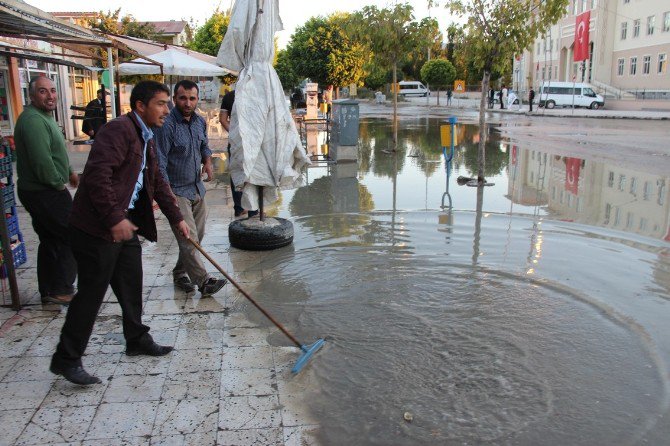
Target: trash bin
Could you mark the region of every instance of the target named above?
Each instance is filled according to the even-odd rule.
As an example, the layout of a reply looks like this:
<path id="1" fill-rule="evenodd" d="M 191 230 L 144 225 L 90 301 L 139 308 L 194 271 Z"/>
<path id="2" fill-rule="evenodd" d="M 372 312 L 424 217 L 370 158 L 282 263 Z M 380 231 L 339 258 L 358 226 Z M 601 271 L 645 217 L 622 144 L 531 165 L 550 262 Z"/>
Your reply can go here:
<path id="1" fill-rule="evenodd" d="M 357 146 L 359 133 L 359 102 L 351 99 L 342 99 L 338 100 L 334 100 L 332 104 L 333 127 L 332 128 L 332 140 L 337 144 L 343 146 Z"/>

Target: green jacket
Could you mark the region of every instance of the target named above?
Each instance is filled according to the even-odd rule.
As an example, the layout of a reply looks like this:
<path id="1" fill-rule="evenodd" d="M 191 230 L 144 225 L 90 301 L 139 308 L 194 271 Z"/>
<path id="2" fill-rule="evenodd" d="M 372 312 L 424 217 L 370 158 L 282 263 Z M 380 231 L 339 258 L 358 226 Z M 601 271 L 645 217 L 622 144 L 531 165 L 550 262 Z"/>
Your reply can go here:
<path id="1" fill-rule="evenodd" d="M 51 113 L 44 112 L 32 106 L 26 106 L 17 121 L 14 132 L 17 162 L 17 185 L 19 189 L 32 191 L 52 189 L 62 190 L 68 182 L 71 169 L 69 163 L 65 141 L 61 131 Z"/>

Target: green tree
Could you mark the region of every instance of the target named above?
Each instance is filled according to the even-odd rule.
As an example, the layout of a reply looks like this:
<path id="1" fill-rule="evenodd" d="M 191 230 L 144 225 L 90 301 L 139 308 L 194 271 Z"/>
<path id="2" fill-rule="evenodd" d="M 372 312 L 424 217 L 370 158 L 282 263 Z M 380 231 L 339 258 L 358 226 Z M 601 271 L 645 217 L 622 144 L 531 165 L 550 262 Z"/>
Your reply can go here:
<path id="1" fill-rule="evenodd" d="M 389 70 L 383 67 L 382 67 L 373 60 L 369 60 L 364 66 L 365 75 L 363 83 L 368 89 L 373 90 L 378 90 L 382 89 L 387 82 L 387 79 L 389 74 Z"/>
<path id="2" fill-rule="evenodd" d="M 486 136 L 486 99 L 492 71 L 503 72 L 514 56 L 521 53 L 532 45 L 535 38 L 543 33 L 563 16 L 569 0 L 449 0 L 446 5 L 452 12 L 467 19 L 466 28 L 475 68 L 483 71 L 481 96 L 480 101 L 479 127 L 480 131 L 478 181 L 481 186 L 485 183 L 484 175 Z"/>
<path id="3" fill-rule="evenodd" d="M 203 25 L 196 30 L 192 41 L 186 44 L 187 47 L 196 51 L 214 56 L 217 55 L 223 39 L 228 28 L 230 20 L 230 11 L 223 12 L 216 9 L 213 14 Z"/>
<path id="4" fill-rule="evenodd" d="M 397 84 L 397 75 L 398 67 L 415 48 L 428 48 L 429 38 L 422 27 L 414 19 L 412 7 L 408 2 L 380 9 L 375 6 L 367 6 L 353 14 L 348 24 L 349 33 L 359 41 L 364 42 L 370 49 L 379 65 L 392 70 L 392 81 L 394 86 Z M 394 145 L 397 144 L 397 89 L 394 87 L 393 101 L 393 137 Z"/>
<path id="5" fill-rule="evenodd" d="M 437 89 L 437 105 L 439 105 L 439 96 L 440 88 L 443 88 L 453 84 L 456 77 L 456 70 L 451 62 L 442 58 L 429 60 L 424 64 L 420 71 L 422 80 Z"/>
<path id="6" fill-rule="evenodd" d="M 348 14 L 334 14 L 326 18 L 322 17 L 311 17 L 303 26 L 298 28 L 292 36 L 291 41 L 287 48 L 288 53 L 296 74 L 302 77 L 307 77 L 321 85 L 331 85 L 338 87 L 354 84 L 358 84 L 364 75 L 363 65 L 366 59 L 366 54 L 362 45 L 350 39 L 343 29 L 343 24 L 348 21 Z"/>
<path id="7" fill-rule="evenodd" d="M 285 91 L 290 91 L 300 83 L 301 79 L 295 72 L 288 54 L 287 50 L 281 50 L 277 52 L 275 69 Z"/>

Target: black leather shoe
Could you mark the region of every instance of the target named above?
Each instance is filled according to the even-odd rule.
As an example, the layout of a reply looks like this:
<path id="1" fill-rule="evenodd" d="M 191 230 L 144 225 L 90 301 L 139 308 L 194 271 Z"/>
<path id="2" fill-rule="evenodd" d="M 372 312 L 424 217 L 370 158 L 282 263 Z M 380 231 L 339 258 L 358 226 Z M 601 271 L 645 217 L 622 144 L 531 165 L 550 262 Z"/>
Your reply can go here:
<path id="1" fill-rule="evenodd" d="M 173 350 L 173 346 L 163 346 L 156 344 L 150 336 L 144 337 L 132 345 L 127 345 L 126 351 L 126 355 L 131 356 L 145 355 L 150 356 L 163 356 L 169 353 Z"/>
<path id="2" fill-rule="evenodd" d="M 220 290 L 228 281 L 225 279 L 220 279 L 210 278 L 205 281 L 205 283 L 199 288 L 203 296 L 209 296 L 214 294 Z"/>
<path id="3" fill-rule="evenodd" d="M 195 291 L 196 287 L 189 279 L 188 277 L 184 276 L 183 276 L 174 280 L 174 284 L 180 289 L 188 293 Z"/>
<path id="4" fill-rule="evenodd" d="M 79 385 L 88 385 L 101 383 L 100 379 L 89 374 L 82 366 L 68 367 L 59 367 L 51 363 L 50 370 L 51 372 L 57 375 L 62 375 L 66 380 Z"/>

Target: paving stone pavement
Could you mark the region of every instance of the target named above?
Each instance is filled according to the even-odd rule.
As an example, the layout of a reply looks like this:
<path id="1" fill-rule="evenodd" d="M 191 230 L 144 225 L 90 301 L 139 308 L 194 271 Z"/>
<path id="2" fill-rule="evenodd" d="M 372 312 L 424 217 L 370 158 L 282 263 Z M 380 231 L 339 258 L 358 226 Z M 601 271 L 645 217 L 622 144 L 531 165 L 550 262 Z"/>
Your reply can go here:
<path id="1" fill-rule="evenodd" d="M 277 330 L 251 321 L 248 316 L 256 308 L 235 304 L 244 297 L 229 284 L 213 297 L 202 298 L 198 292 L 187 294 L 173 287 L 171 271 L 177 258 L 178 248 L 166 219 L 158 212 L 159 243 L 143 242 L 144 288 L 144 318 L 157 342 L 176 346 L 171 354 L 161 358 L 125 356 L 119 306 L 110 289 L 103 304 L 83 361 L 87 370 L 103 379 L 103 384 L 84 387 L 74 385 L 48 371 L 49 361 L 58 340 L 66 309 L 57 305 L 42 305 L 37 290 L 35 265 L 37 241 L 26 212 L 19 207 L 19 217 L 27 248 L 28 263 L 18 269 L 18 282 L 24 308 L 17 312 L 5 306 L 10 302 L 8 289 L 2 291 L 3 305 L 0 309 L 0 424 L 1 428 L 0 445 L 281 445 L 290 446 L 318 444 L 316 434 L 318 427 L 305 411 L 300 391 L 310 385 L 309 372 L 293 377 L 289 369 L 299 354 L 295 348 L 270 345 L 266 338 Z M 226 228 L 233 217 L 230 189 L 224 180 L 209 186 L 210 213 L 203 248 L 251 294 L 262 279 L 261 260 L 269 253 L 247 252 L 229 248 Z M 212 265 L 207 266 L 214 275 L 220 275 Z"/>

